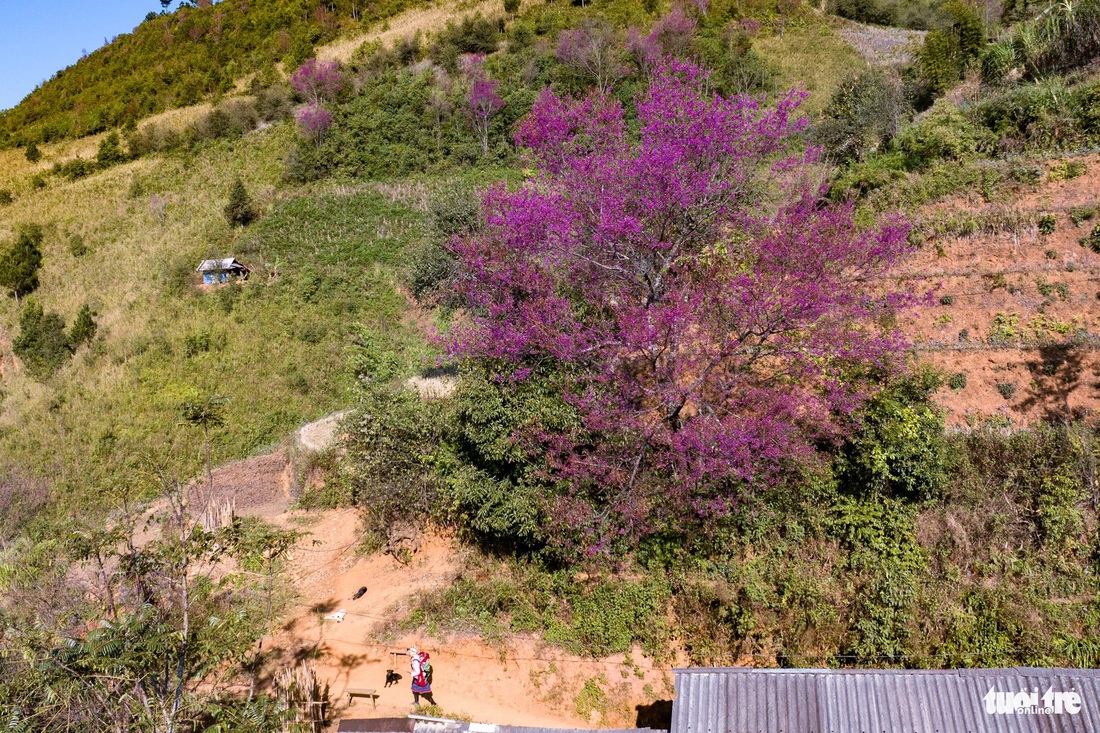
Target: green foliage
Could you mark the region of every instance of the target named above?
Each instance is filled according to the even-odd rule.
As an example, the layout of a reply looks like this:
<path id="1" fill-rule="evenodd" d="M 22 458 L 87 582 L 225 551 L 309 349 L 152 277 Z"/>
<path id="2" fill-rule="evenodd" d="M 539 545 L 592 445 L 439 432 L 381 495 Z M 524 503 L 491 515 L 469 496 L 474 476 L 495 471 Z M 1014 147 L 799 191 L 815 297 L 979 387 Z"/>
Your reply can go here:
<path id="1" fill-rule="evenodd" d="M 1075 179 L 1083 175 L 1087 172 L 1087 168 L 1083 162 L 1076 160 L 1068 160 L 1064 161 L 1060 161 L 1052 165 L 1047 178 L 1051 181 L 1071 180 Z"/>
<path id="2" fill-rule="evenodd" d="M 945 306 L 949 306 L 953 304 L 954 300 L 953 296 L 949 295 L 945 295 L 940 297 L 940 304 Z"/>
<path id="3" fill-rule="evenodd" d="M 1048 213 L 1039 216 L 1037 223 L 1038 232 L 1042 235 L 1049 235 L 1054 233 L 1056 229 L 1056 220 L 1055 215 Z"/>
<path id="4" fill-rule="evenodd" d="M 894 141 L 894 147 L 905 156 L 906 165 L 909 170 L 921 170 L 943 160 L 966 161 L 989 149 L 993 139 L 988 131 L 974 124 L 954 105 L 941 99 L 915 124 L 903 130 Z"/>
<path id="5" fill-rule="evenodd" d="M 380 544 L 405 525 L 419 526 L 429 518 L 441 519 L 440 476 L 436 468 L 437 456 L 448 422 L 446 418 L 447 404 L 440 401 L 423 401 L 411 390 L 391 390 L 383 383 L 395 376 L 393 366 L 381 363 L 368 378 L 377 381 L 363 389 L 358 408 L 345 422 L 347 437 L 343 444 L 347 454 L 340 467 L 341 482 L 348 487 L 352 501 L 362 507 L 367 528 L 375 534 Z"/>
<path id="6" fill-rule="evenodd" d="M 917 86 L 918 107 L 927 107 L 929 102 L 956 84 L 982 51 L 984 40 L 984 26 L 975 9 L 960 0 L 950 0 L 941 6 L 941 10 L 948 16 L 947 22 L 929 31 L 917 55 L 915 67 Z"/>
<path id="7" fill-rule="evenodd" d="M 224 209 L 225 218 L 231 225 L 246 226 L 256 218 L 255 208 L 242 180 L 238 177 L 233 182 L 228 193 L 228 201 Z"/>
<path id="8" fill-rule="evenodd" d="M 493 19 L 487 18 L 478 13 L 465 16 L 459 23 L 449 21 L 447 25 L 439 34 L 430 55 L 433 59 L 453 72 L 457 67 L 457 60 L 460 54 L 489 54 L 497 50 L 500 38 L 498 23 Z"/>
<path id="9" fill-rule="evenodd" d="M 14 198 L 12 192 L 8 189 L 0 189 L 0 206 L 8 206 L 14 202 Z"/>
<path id="10" fill-rule="evenodd" d="M 946 480 L 947 450 L 942 413 L 932 400 L 932 395 L 941 385 L 939 377 L 930 371 L 921 371 L 886 387 L 868 403 L 860 428 L 843 449 L 837 468 L 837 475 L 842 487 L 855 495 L 880 494 L 909 498 L 928 499 L 939 495 Z"/>
<path id="11" fill-rule="evenodd" d="M 89 305 L 85 304 L 80 309 L 69 333 L 69 342 L 74 349 L 85 343 L 90 343 L 95 336 L 98 328 L 94 318 L 95 314 L 91 309 Z"/>
<path id="12" fill-rule="evenodd" d="M 474 572 L 462 575 L 448 588 L 424 594 L 417 598 L 409 618 L 400 625 L 405 628 L 423 628 L 434 634 L 477 632 L 493 641 L 499 641 L 507 630 L 518 633 L 542 632 L 544 639 L 577 655 L 599 657 L 626 652 L 637 644 L 648 655 L 658 658 L 666 657 L 671 631 L 665 618 L 672 591 L 668 581 L 655 577 L 637 581 L 605 577 L 596 580 L 513 561 L 484 568 L 471 568 Z M 476 576 L 489 579 L 479 581 Z"/>
<path id="13" fill-rule="evenodd" d="M 936 0 L 832 0 L 829 4 L 829 10 L 843 17 L 860 22 L 885 26 L 892 26 L 917 30 L 927 30 L 941 24 L 946 20 L 945 13 L 940 9 L 941 3 Z"/>
<path id="14" fill-rule="evenodd" d="M 544 519 L 546 489 L 540 478 L 541 461 L 537 453 L 522 441 L 514 440 L 512 436 L 539 429 L 556 430 L 570 424 L 574 414 L 555 389 L 551 375 L 534 375 L 516 388 L 504 389 L 488 371 L 472 369 L 463 369 L 456 398 L 456 433 L 453 464 L 447 468 L 449 489 L 459 521 L 481 541 L 491 546 L 537 548 L 545 542 Z"/>
<path id="15" fill-rule="evenodd" d="M 481 227 L 480 203 L 472 190 L 467 187 L 456 187 L 439 190 L 429 201 L 428 238 L 407 253 L 406 282 L 414 298 L 421 302 L 450 306 L 457 305 L 455 291 L 451 286 L 456 275 L 456 263 L 446 246 L 452 237 L 471 234 Z"/>
<path id="16" fill-rule="evenodd" d="M 1006 83 L 1008 75 L 1013 69 L 1017 62 L 1015 45 L 1008 41 L 1001 41 L 988 45 L 982 53 L 980 60 L 980 68 L 981 78 L 984 83 L 990 85 L 1000 85 Z"/>
<path id="17" fill-rule="evenodd" d="M 36 144 L 32 141 L 27 146 L 25 152 L 25 157 L 28 162 L 34 164 L 40 161 L 42 157 L 42 154 Z"/>
<path id="18" fill-rule="evenodd" d="M 97 162 L 101 168 L 106 168 L 126 161 L 128 157 L 122 149 L 120 137 L 117 132 L 112 132 L 100 143 L 97 154 Z"/>
<path id="19" fill-rule="evenodd" d="M 1013 398 L 1017 391 L 1017 385 L 1010 382 L 997 382 L 994 386 L 1003 399 L 1009 400 Z"/>
<path id="20" fill-rule="evenodd" d="M 919 577 L 925 569 L 927 557 L 915 538 L 915 510 L 902 501 L 871 496 L 867 498 L 844 498 L 836 505 L 829 532 L 848 549 L 847 566 L 859 579 L 854 608 L 850 609 L 851 636 L 841 652 L 842 659 L 857 664 L 899 663 L 904 660 L 909 640 Z"/>
<path id="21" fill-rule="evenodd" d="M 967 378 L 965 373 L 959 372 L 950 376 L 948 380 L 948 385 L 951 389 L 956 390 L 964 389 L 967 385 Z"/>
<path id="22" fill-rule="evenodd" d="M 12 351 L 22 360 L 27 372 L 37 379 L 46 380 L 67 362 L 72 353 L 72 345 L 66 332 L 63 318 L 58 314 L 44 311 L 38 303 L 30 300 L 21 311 L 19 322 L 19 332 L 12 342 Z"/>
<path id="23" fill-rule="evenodd" d="M 41 246 L 44 236 L 41 225 L 34 224 L 19 227 L 13 244 L 0 253 L 0 286 L 9 290 L 17 298 L 34 291 L 39 285 L 38 272 L 42 264 L 43 257 Z"/>
<path id="24" fill-rule="evenodd" d="M 1092 220 L 1100 211 L 1100 204 L 1095 203 L 1086 204 L 1072 207 L 1069 211 L 1069 217 L 1076 227 L 1080 227 L 1084 222 Z"/>
<path id="25" fill-rule="evenodd" d="M 814 127 L 815 141 L 822 145 L 831 158 L 839 162 L 864 159 L 896 134 L 903 116 L 906 112 L 900 89 L 878 70 L 868 70 L 848 78 L 837 88 L 824 111 L 824 119 Z"/>

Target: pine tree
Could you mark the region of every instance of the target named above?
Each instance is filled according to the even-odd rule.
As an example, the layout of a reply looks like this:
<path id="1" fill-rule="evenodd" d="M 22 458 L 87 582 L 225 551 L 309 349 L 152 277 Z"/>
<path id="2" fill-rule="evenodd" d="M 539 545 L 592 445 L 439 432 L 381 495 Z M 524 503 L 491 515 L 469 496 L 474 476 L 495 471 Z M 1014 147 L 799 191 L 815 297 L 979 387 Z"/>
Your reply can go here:
<path id="1" fill-rule="evenodd" d="M 44 312 L 43 308 L 32 300 L 26 306 L 21 313 L 19 322 L 20 330 L 18 336 L 12 341 L 12 350 L 22 361 L 28 373 L 42 381 L 46 380 L 64 364 L 71 355 L 72 349 L 62 317 L 58 313 Z"/>
<path id="2" fill-rule="evenodd" d="M 9 289 L 17 299 L 35 290 L 38 286 L 38 270 L 40 269 L 43 257 L 40 246 L 43 238 L 42 228 L 38 225 L 28 225 L 20 228 L 15 242 L 10 249 L 0 253 L 0 286 Z"/>
<path id="3" fill-rule="evenodd" d="M 251 199 L 241 179 L 236 177 L 230 189 L 228 203 L 224 210 L 226 218 L 231 225 L 246 226 L 255 219 L 255 213 Z"/>
<path id="4" fill-rule="evenodd" d="M 78 313 L 70 332 L 69 341 L 74 349 L 84 343 L 90 342 L 95 336 L 97 332 L 97 325 L 94 319 L 95 314 L 91 309 L 89 305 L 84 304 Z"/>

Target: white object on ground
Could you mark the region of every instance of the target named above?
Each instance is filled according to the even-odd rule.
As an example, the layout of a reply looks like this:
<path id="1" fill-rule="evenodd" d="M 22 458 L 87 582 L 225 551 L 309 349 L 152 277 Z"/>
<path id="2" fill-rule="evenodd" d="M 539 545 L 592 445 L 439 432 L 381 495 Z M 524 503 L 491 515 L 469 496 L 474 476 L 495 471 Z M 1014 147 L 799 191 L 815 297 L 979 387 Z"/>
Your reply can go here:
<path id="1" fill-rule="evenodd" d="M 342 622 L 346 615 L 346 610 L 342 609 L 337 611 L 324 617 L 325 620 L 330 620 L 338 622 Z"/>

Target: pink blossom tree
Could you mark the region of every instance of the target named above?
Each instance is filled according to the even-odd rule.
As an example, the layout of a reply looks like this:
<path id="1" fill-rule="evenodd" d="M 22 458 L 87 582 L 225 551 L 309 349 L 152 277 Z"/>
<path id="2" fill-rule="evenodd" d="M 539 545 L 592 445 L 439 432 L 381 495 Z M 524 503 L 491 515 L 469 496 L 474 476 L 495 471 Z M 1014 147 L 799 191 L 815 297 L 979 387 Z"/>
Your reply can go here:
<path id="1" fill-rule="evenodd" d="M 622 45 L 615 31 L 606 23 L 589 20 L 576 29 L 562 31 L 559 38 L 556 54 L 559 61 L 595 82 L 599 93 L 607 93 L 613 83 L 625 75 L 627 70 L 620 58 Z"/>
<path id="2" fill-rule="evenodd" d="M 291 75 L 291 84 L 295 91 L 307 100 L 307 102 L 316 106 L 333 100 L 343 87 L 344 80 L 337 61 L 322 61 L 315 58 L 307 61 Z"/>
<path id="3" fill-rule="evenodd" d="M 484 68 L 484 54 L 470 54 L 460 59 L 460 67 L 469 79 L 470 87 L 467 97 L 466 114 L 477 136 L 483 156 L 488 153 L 488 142 L 492 119 L 506 105 L 498 93 L 499 83 L 489 78 Z"/>
<path id="4" fill-rule="evenodd" d="M 325 134 L 331 127 L 333 120 L 332 114 L 320 104 L 312 103 L 302 106 L 296 110 L 295 117 L 301 136 L 319 146 L 323 140 Z"/>
<path id="5" fill-rule="evenodd" d="M 650 35 L 651 39 L 660 45 L 665 54 L 683 57 L 689 55 L 693 48 L 694 36 L 698 27 L 696 21 L 686 13 L 680 4 L 675 4 L 670 12 L 655 23 Z"/>
<path id="6" fill-rule="evenodd" d="M 549 499 L 550 535 L 568 549 L 594 556 L 613 551 L 669 523 L 704 523 L 731 513 L 755 489 L 774 481 L 786 465 L 812 456 L 815 441 L 840 439 L 871 390 L 868 371 L 899 369 L 901 338 L 874 325 L 908 302 L 876 280 L 907 252 L 905 226 L 891 219 L 868 231 L 854 225 L 852 207 L 823 205 L 815 191 L 797 185 L 814 155 L 792 151 L 790 138 L 806 126 L 794 116 L 804 95 L 791 92 L 767 110 L 757 98 L 710 96 L 703 71 L 685 61 L 664 62 L 638 104 L 639 135 L 629 136 L 621 105 L 601 94 L 571 102 L 545 90 L 516 135 L 539 171 L 535 180 L 518 189 L 492 188 L 483 197 L 484 231 L 449 244 L 461 267 L 459 285 L 469 312 L 445 339 L 451 357 L 488 366 L 504 390 L 530 379 L 550 379 L 574 415 L 573 427 L 551 431 L 533 427 L 512 438 L 545 459 L 545 478 L 557 491 Z"/>

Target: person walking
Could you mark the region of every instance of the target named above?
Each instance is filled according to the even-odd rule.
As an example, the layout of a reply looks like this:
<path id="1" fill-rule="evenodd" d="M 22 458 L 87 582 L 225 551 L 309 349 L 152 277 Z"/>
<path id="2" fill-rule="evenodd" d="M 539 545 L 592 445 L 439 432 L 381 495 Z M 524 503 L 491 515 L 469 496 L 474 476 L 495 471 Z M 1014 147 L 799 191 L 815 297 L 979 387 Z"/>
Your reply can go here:
<path id="1" fill-rule="evenodd" d="M 436 705 L 432 692 L 431 686 L 432 670 L 429 655 L 414 647 L 409 647 L 406 652 L 410 658 L 412 682 L 411 687 L 415 705 L 419 705 L 422 695 L 429 704 Z"/>

